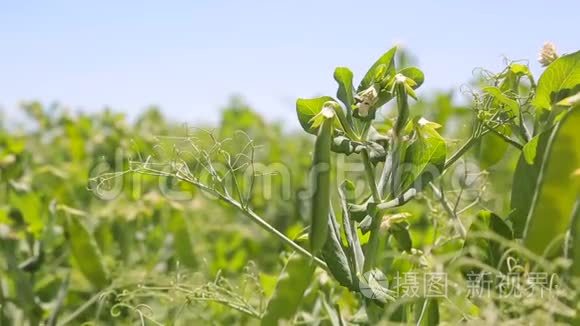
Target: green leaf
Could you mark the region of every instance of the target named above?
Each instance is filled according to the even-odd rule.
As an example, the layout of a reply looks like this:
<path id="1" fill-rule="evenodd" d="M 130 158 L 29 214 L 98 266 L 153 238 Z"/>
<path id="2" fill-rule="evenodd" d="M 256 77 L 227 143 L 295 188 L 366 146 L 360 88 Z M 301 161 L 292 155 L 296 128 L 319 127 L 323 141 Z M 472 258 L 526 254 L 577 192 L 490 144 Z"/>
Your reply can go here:
<path id="1" fill-rule="evenodd" d="M 549 110 L 552 105 L 569 96 L 573 95 L 580 90 L 580 50 L 574 53 L 562 56 L 549 65 L 539 79 L 535 97 L 532 103 L 536 108 Z"/>
<path id="2" fill-rule="evenodd" d="M 369 156 L 371 162 L 375 164 L 379 162 L 384 162 L 386 158 L 386 151 L 384 147 L 377 143 L 375 142 L 369 141 L 364 144 L 364 146 L 368 152 Z"/>
<path id="3" fill-rule="evenodd" d="M 269 301 L 265 312 L 262 318 L 261 324 L 266 326 L 273 325 L 277 325 L 282 321 L 291 321 L 299 307 L 305 292 L 312 279 L 315 268 L 314 263 L 309 259 L 294 252 L 288 260 L 278 279 L 274 293 Z"/>
<path id="4" fill-rule="evenodd" d="M 312 119 L 321 112 L 324 104 L 329 101 L 334 101 L 333 97 L 326 96 L 316 98 L 308 99 L 298 99 L 296 103 L 296 108 L 299 121 L 303 129 L 308 133 L 316 135 L 318 129 L 312 126 L 313 122 Z"/>
<path id="5" fill-rule="evenodd" d="M 337 67 L 334 72 L 334 78 L 339 86 L 337 93 L 337 98 L 343 103 L 346 108 L 347 115 L 347 119 L 350 121 L 352 114 L 352 106 L 354 103 L 354 97 L 353 90 L 354 92 L 353 79 L 353 73 L 346 67 Z"/>
<path id="6" fill-rule="evenodd" d="M 497 267 L 504 252 L 498 242 L 482 236 L 485 232 L 492 232 L 508 240 L 513 240 L 513 233 L 510 227 L 497 215 L 489 211 L 480 211 L 475 220 L 470 227 L 464 244 L 464 250 L 467 251 L 469 255 L 491 266 Z"/>
<path id="7" fill-rule="evenodd" d="M 487 133 L 489 134 L 484 135 L 481 139 L 479 143 L 479 149 L 477 153 L 477 157 L 479 160 L 480 167 L 483 169 L 487 169 L 493 166 L 499 162 L 503 158 L 506 151 L 509 145 L 506 141 L 499 136 L 492 132 Z M 497 128 L 497 130 L 504 135 L 509 136 L 511 135 L 511 128 L 505 124 Z"/>
<path id="8" fill-rule="evenodd" d="M 531 76 L 531 73 L 528 66 L 523 64 L 517 63 L 513 63 L 509 65 L 509 71 L 512 73 L 517 76 Z"/>
<path id="9" fill-rule="evenodd" d="M 513 178 L 512 186 L 510 207 L 511 211 L 509 218 L 512 223 L 515 235 L 518 239 L 522 237 L 525 226 L 536 187 L 537 180 L 544 156 L 543 155 L 551 135 L 551 130 L 547 130 L 534 137 L 530 142 L 538 142 L 534 147 L 533 143 L 527 150 L 526 145 L 517 163 Z M 531 164 L 526 161 L 529 159 L 533 156 L 533 160 Z M 535 156 L 531 154 L 533 148 Z"/>
<path id="10" fill-rule="evenodd" d="M 499 88 L 491 86 L 482 88 L 483 91 L 491 96 L 495 99 L 496 104 L 502 104 L 506 106 L 515 116 L 519 114 L 519 106 L 518 102 L 510 98 L 499 89 Z"/>
<path id="11" fill-rule="evenodd" d="M 16 207 L 21 213 L 23 218 L 27 225 L 27 231 L 38 237 L 41 235 L 44 227 L 42 202 L 36 193 L 30 192 L 20 192 L 15 190 L 10 193 L 10 201 L 14 207 Z"/>
<path id="12" fill-rule="evenodd" d="M 527 164 L 532 165 L 534 161 L 536 156 L 539 139 L 541 134 L 534 136 L 529 142 L 525 144 L 522 150 L 522 153 L 525 160 Z"/>
<path id="13" fill-rule="evenodd" d="M 387 282 L 387 278 L 384 273 L 378 269 L 374 269 L 370 271 L 363 274 L 360 280 L 359 288 L 364 297 L 369 299 L 376 300 L 382 303 L 392 302 L 396 300 L 393 296 L 394 292 L 389 289 Z"/>
<path id="14" fill-rule="evenodd" d="M 408 223 L 404 222 L 395 223 L 390 227 L 388 231 L 393 237 L 397 243 L 401 251 L 405 251 L 410 252 L 413 246 L 411 237 L 409 231 L 408 227 Z"/>
<path id="15" fill-rule="evenodd" d="M 352 275 L 347 257 L 341 243 L 340 234 L 338 233 L 339 227 L 333 214 L 330 214 L 328 221 L 328 236 L 322 250 L 322 256 L 327 265 L 330 272 L 339 283 L 343 286 L 350 289 L 354 289 Z"/>
<path id="16" fill-rule="evenodd" d="M 418 88 L 423 84 L 424 80 L 424 73 L 419 69 L 415 67 L 408 67 L 399 71 L 399 73 L 414 81 L 415 84 L 412 87 L 412 89 L 416 89 Z"/>
<path id="17" fill-rule="evenodd" d="M 531 250 L 537 254 L 551 254 L 547 249 L 557 249 L 555 240 L 561 238 L 569 227 L 571 222 L 573 207 L 580 193 L 577 185 L 573 180 L 575 173 L 580 167 L 580 133 L 577 128 L 580 124 L 580 107 L 576 106 L 567 113 L 553 130 L 545 152 L 541 168 L 538 175 L 537 185 L 532 202 L 524 234 L 524 244 Z"/>
<path id="18" fill-rule="evenodd" d="M 366 89 L 372 85 L 376 81 L 377 72 L 381 71 L 383 76 L 390 75 L 394 75 L 394 57 L 398 47 L 393 47 L 388 51 L 381 56 L 369 69 L 363 78 L 357 89 L 357 93 L 362 91 Z"/>
<path id="19" fill-rule="evenodd" d="M 405 152 L 403 162 L 400 171 L 401 182 L 395 194 L 400 195 L 413 185 L 417 183 L 417 187 L 421 188 L 440 174 L 443 168 L 446 157 L 446 145 L 444 140 L 434 128 L 428 123 L 424 123 L 425 119 L 416 119 L 413 121 L 415 133 L 414 138 L 409 145 Z"/>
<path id="20" fill-rule="evenodd" d="M 93 236 L 86 227 L 80 220 L 82 213 L 70 210 L 66 210 L 66 215 L 68 239 L 72 255 L 79 267 L 80 271 L 96 288 L 101 289 L 105 287 L 109 284 L 109 280 L 108 273 L 106 269 L 99 249 Z"/>

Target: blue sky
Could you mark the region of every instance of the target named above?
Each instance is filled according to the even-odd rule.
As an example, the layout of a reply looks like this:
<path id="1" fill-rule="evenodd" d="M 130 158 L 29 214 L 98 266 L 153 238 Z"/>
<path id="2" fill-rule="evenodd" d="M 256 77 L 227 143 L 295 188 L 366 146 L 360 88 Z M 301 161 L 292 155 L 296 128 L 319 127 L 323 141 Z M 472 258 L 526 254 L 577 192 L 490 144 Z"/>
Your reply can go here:
<path id="1" fill-rule="evenodd" d="M 232 94 L 240 94 L 258 111 L 271 120 L 287 121 L 289 126 L 295 125 L 294 102 L 296 98 L 335 93 L 335 84 L 332 75 L 335 66 L 349 66 L 359 79 L 373 61 L 395 43 L 403 43 L 418 59 L 418 66 L 426 73 L 426 81 L 420 93 L 426 94 L 435 89 L 456 89 L 469 80 L 475 67 L 500 69 L 503 56 L 513 59 L 529 59 L 534 72 L 541 70 L 535 60 L 540 46 L 547 40 L 553 41 L 561 52 L 574 52 L 580 45 L 577 29 L 577 14 L 580 10 L 580 0 L 544 1 L 349 1 L 74 1 L 0 1 L 0 106 L 8 116 L 12 114 L 20 101 L 37 99 L 48 103 L 58 101 L 74 109 L 95 110 L 108 106 L 133 116 L 149 105 L 159 105 L 171 118 L 188 123 L 215 122 L 219 117 L 219 109 L 225 105 Z"/>

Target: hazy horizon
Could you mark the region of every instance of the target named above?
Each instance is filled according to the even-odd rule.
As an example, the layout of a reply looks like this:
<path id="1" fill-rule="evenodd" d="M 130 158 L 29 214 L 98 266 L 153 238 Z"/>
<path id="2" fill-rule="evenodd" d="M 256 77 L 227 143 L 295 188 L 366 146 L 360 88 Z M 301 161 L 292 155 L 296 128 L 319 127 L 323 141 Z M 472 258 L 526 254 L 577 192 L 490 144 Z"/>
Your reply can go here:
<path id="1" fill-rule="evenodd" d="M 257 111 L 270 120 L 282 121 L 289 126 L 297 125 L 294 118 L 294 102 L 296 98 L 322 94 L 335 96 L 336 86 L 331 74 L 336 66 L 350 66 L 358 81 L 370 63 L 395 44 L 401 44 L 417 58 L 417 65 L 425 72 L 426 81 L 419 93 L 427 94 L 434 90 L 456 90 L 471 79 L 473 68 L 500 69 L 504 58 L 529 60 L 532 70 L 538 75 L 541 66 L 534 60 L 544 41 L 554 41 L 560 53 L 573 51 L 578 45 L 570 30 L 580 4 L 576 1 L 559 1 L 558 8 L 567 7 L 571 10 L 558 11 L 559 19 L 549 19 L 549 24 L 542 24 L 543 18 L 556 3 L 531 1 L 449 3 L 445 6 L 431 2 L 391 4 L 368 2 L 352 6 L 342 2 L 263 3 L 259 1 L 227 2 L 118 3 L 107 1 L 80 5 L 71 1 L 56 1 L 49 3 L 5 3 L 0 6 L 0 40 L 4 45 L 0 60 L 0 108 L 7 114 L 12 114 L 20 101 L 37 100 L 49 104 L 56 101 L 73 109 L 94 111 L 109 107 L 133 117 L 151 104 L 159 106 L 171 119 L 194 123 L 214 123 L 232 95 L 240 95 Z"/>

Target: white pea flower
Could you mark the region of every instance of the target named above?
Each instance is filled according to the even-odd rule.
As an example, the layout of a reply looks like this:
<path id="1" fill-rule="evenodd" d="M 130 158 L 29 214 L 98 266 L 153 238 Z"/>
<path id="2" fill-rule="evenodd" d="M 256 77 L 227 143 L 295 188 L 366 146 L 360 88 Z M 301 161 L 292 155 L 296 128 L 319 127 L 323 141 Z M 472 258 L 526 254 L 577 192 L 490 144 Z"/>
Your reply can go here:
<path id="1" fill-rule="evenodd" d="M 383 216 L 383 217 L 380 224 L 380 229 L 383 233 L 387 231 L 395 224 L 405 220 L 412 215 L 410 213 L 402 212 L 403 213 L 398 213 L 390 215 Z"/>
<path id="2" fill-rule="evenodd" d="M 359 116 L 364 117 L 368 116 L 370 108 L 376 104 L 378 100 L 378 92 L 374 86 L 370 86 L 370 87 L 366 89 L 355 95 L 355 99 L 357 100 L 356 108 L 357 106 Z"/>
<path id="3" fill-rule="evenodd" d="M 407 77 L 404 75 L 399 73 L 395 75 L 395 82 L 398 83 L 405 83 L 407 81 Z"/>
<path id="4" fill-rule="evenodd" d="M 554 44 L 550 42 L 545 42 L 539 54 L 538 60 L 540 64 L 545 67 L 552 63 L 554 61 L 558 58 L 558 54 L 557 54 L 555 45 Z"/>

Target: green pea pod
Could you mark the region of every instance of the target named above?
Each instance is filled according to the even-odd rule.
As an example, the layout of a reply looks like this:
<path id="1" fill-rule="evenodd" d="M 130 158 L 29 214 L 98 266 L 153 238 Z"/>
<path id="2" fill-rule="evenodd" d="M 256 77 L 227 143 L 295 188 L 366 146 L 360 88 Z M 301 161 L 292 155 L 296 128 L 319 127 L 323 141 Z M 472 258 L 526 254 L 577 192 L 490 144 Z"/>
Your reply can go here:
<path id="1" fill-rule="evenodd" d="M 103 262 L 103 259 L 93 236 L 81 221 L 77 213 L 71 213 L 69 209 L 67 212 L 67 229 L 69 243 L 72 254 L 82 274 L 97 288 L 105 288 L 109 283 L 108 274 Z"/>
<path id="2" fill-rule="evenodd" d="M 348 260 L 340 241 L 340 233 L 337 233 L 337 230 L 340 230 L 338 224 L 332 214 L 329 219 L 328 228 L 328 238 L 323 247 L 322 252 L 322 256 L 327 264 L 329 271 L 341 285 L 350 289 L 353 289 L 353 281 Z"/>
<path id="3" fill-rule="evenodd" d="M 407 95 L 408 95 L 408 88 L 404 87 L 407 80 L 405 77 L 399 74 L 395 78 L 397 99 L 398 115 L 397 119 L 395 123 L 394 130 L 397 136 L 399 136 L 403 130 L 408 121 L 409 117 L 409 107 Z"/>
<path id="4" fill-rule="evenodd" d="M 291 321 L 299 307 L 305 292 L 311 281 L 314 273 L 315 267 L 307 257 L 294 252 L 288 260 L 277 281 L 276 287 L 274 292 L 268 303 L 266 310 L 261 321 L 261 325 L 277 325 L 284 321 Z"/>
<path id="5" fill-rule="evenodd" d="M 322 120 L 316 140 L 313 157 L 312 170 L 312 184 L 313 190 L 311 216 L 311 223 L 309 236 L 311 251 L 314 254 L 320 251 L 325 244 L 328 234 L 328 223 L 330 207 L 330 170 L 331 166 L 330 158 L 332 138 L 333 124 L 335 113 L 331 108 L 325 107 L 317 118 Z"/>

